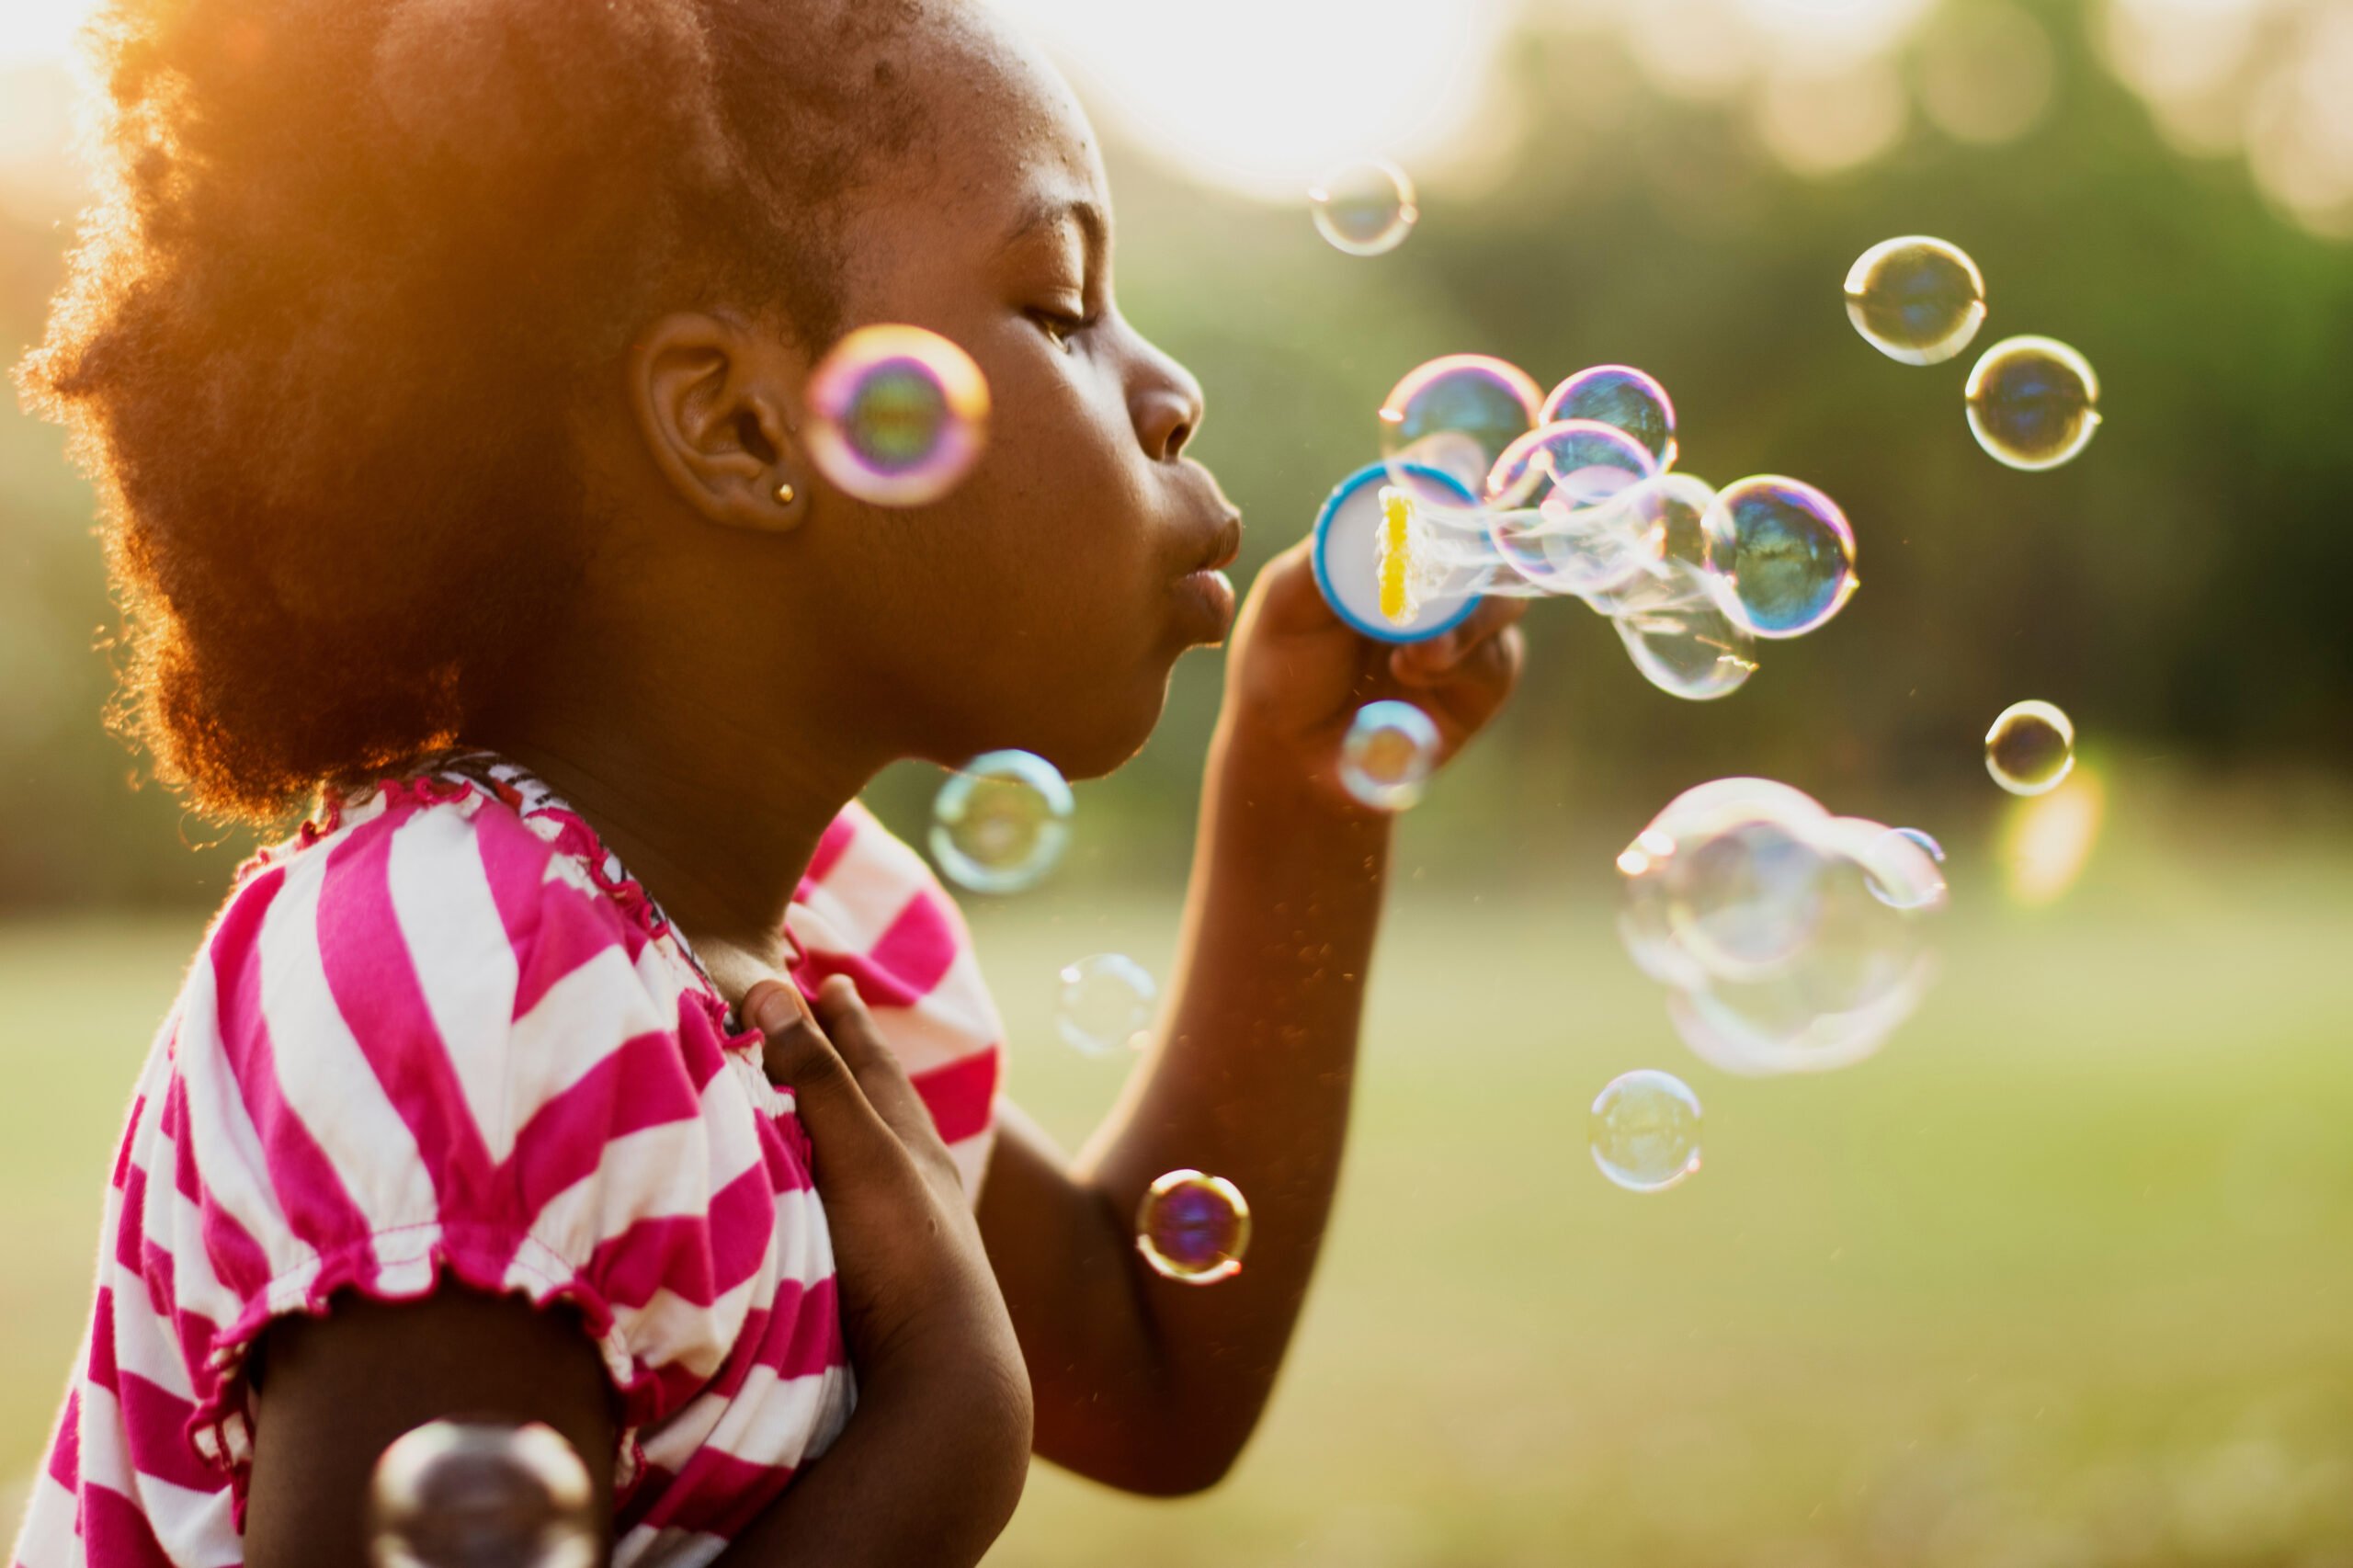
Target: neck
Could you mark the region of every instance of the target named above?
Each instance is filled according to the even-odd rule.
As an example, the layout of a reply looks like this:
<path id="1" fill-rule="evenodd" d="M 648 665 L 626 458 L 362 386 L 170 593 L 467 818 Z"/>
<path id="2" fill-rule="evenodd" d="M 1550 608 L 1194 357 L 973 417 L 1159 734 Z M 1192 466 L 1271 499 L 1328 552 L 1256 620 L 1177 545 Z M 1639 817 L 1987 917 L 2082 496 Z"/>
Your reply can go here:
<path id="1" fill-rule="evenodd" d="M 890 757 L 844 744 L 823 724 L 811 726 L 778 715 L 727 713 L 705 698 L 671 691 L 623 695 L 608 685 L 597 690 L 594 705 L 539 702 L 527 719 L 505 722 L 468 739 L 530 768 L 580 813 L 707 961 L 731 949 L 772 968 L 781 967 L 784 915 L 824 828 Z"/>

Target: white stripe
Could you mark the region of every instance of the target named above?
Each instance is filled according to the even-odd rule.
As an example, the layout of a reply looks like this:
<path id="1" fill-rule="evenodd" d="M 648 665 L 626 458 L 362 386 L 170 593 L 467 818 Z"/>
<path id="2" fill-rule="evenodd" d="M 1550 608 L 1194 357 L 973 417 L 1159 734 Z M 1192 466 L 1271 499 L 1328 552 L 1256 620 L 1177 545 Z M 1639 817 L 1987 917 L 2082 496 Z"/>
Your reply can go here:
<path id="1" fill-rule="evenodd" d="M 785 1378 L 767 1367 L 756 1367 L 711 1433 L 706 1446 L 749 1463 L 773 1467 L 800 1466 L 830 1409 L 847 1403 L 848 1381 L 842 1369 Z"/>
<path id="2" fill-rule="evenodd" d="M 199 1493 L 154 1477 L 142 1474 L 135 1500 L 177 1568 L 236 1568 L 244 1560 L 243 1544 L 232 1527 L 230 1493 L 225 1488 Z"/>
<path id="3" fill-rule="evenodd" d="M 371 1230 L 438 1218 L 435 1185 L 412 1135 L 362 1052 L 327 986 L 318 938 L 318 912 L 327 856 L 316 853 L 297 858 L 288 868 L 284 883 L 266 915 L 258 943 L 263 979 L 262 993 L 281 1095 L 314 1140 Z"/>
<path id="4" fill-rule="evenodd" d="M 85 1375 L 77 1383 L 80 1398 L 77 1463 L 80 1484 L 85 1490 L 94 1483 L 105 1486 L 126 1498 L 135 1496 L 129 1457 L 127 1427 L 116 1395 Z"/>
<path id="5" fill-rule="evenodd" d="M 657 1530 L 649 1526 L 640 1526 L 616 1545 L 613 1560 L 614 1568 L 635 1568 L 639 1564 L 660 1564 L 662 1568 L 699 1568 L 716 1559 L 727 1547 L 725 1539 L 709 1533 L 672 1528 Z"/>
<path id="6" fill-rule="evenodd" d="M 386 876 L 399 932 L 383 934 L 389 947 L 395 936 L 404 943 L 426 1006 L 468 1107 L 494 1164 L 512 1148 L 513 1130 L 506 1107 L 512 1058 L 506 1049 L 517 981 L 517 961 L 490 886 L 472 815 L 426 809 L 411 815 L 392 830 Z"/>
<path id="7" fill-rule="evenodd" d="M 46 1460 L 30 1483 L 30 1499 L 13 1553 L 13 1561 L 27 1568 L 83 1568 L 84 1559 L 80 1539 L 74 1528 L 78 1500 L 50 1475 Z"/>
<path id="8" fill-rule="evenodd" d="M 194 1403 L 198 1396 L 180 1352 L 179 1342 L 168 1318 L 153 1311 L 143 1278 L 120 1266 L 109 1246 L 100 1276 L 111 1291 L 115 1358 L 119 1369 L 133 1373 L 187 1401 Z"/>
<path id="9" fill-rule="evenodd" d="M 317 1265 L 317 1253 L 292 1232 L 271 1183 L 266 1152 L 251 1120 L 221 1039 L 212 956 L 209 949 L 200 952 L 190 971 L 176 1051 L 180 1075 L 188 1089 L 188 1131 L 206 1196 L 260 1244 L 271 1274 Z"/>
<path id="10" fill-rule="evenodd" d="M 203 1239 L 201 1210 L 180 1192 L 170 1172 L 177 1153 L 171 1140 L 158 1139 L 157 1149 L 161 1168 L 149 1176 L 150 1209 L 161 1206 L 162 1213 L 149 1225 L 148 1238 L 165 1246 L 174 1263 L 174 1298 L 181 1307 L 199 1313 L 225 1331 L 233 1324 L 244 1304 L 218 1278 Z"/>
<path id="11" fill-rule="evenodd" d="M 492 1152 L 501 1161 L 513 1147 L 514 1133 L 548 1103 L 576 1084 L 627 1040 L 648 1033 L 675 1031 L 675 1014 L 663 1017 L 624 949 L 618 945 L 605 949 L 552 984 L 512 1027 L 513 1044 L 504 1054 L 513 1065 L 513 1104 L 506 1116 L 511 1124 Z"/>

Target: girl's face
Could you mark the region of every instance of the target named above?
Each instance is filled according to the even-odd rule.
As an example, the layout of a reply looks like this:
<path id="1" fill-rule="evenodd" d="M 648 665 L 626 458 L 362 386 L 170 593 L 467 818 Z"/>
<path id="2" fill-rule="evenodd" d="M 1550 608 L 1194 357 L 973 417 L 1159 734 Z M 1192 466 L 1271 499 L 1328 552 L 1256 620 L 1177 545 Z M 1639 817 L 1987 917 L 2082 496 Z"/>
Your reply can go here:
<path id="1" fill-rule="evenodd" d="M 863 699 L 911 723 L 903 748 L 951 766 L 983 749 L 1020 745 L 1082 778 L 1109 770 L 1139 748 L 1158 719 L 1172 664 L 1187 647 L 1222 640 L 1234 611 L 1231 586 L 1211 572 L 1233 559 L 1240 520 L 1205 467 L 1182 454 L 1203 417 L 1201 391 L 1189 374 L 1125 322 L 1112 298 L 1110 205 L 1102 164 L 1087 121 L 1054 72 L 972 9 L 955 23 L 912 38 L 904 69 L 933 116 L 922 144 L 855 195 L 846 231 L 845 317 L 849 326 L 900 322 L 932 329 L 964 347 L 986 377 L 993 403 L 987 449 L 972 472 L 942 502 L 912 510 L 871 507 L 834 489 L 803 462 L 814 490 L 794 551 L 808 589 L 786 588 L 791 603 L 822 618 Z"/>

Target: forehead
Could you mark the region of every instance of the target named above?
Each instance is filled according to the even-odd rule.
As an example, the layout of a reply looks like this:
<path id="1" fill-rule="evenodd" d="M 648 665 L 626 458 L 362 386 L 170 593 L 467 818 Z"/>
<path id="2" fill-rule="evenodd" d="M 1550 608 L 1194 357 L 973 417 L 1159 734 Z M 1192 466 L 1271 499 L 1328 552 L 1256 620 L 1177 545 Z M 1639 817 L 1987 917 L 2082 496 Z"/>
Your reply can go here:
<path id="1" fill-rule="evenodd" d="M 907 154 L 879 174 L 867 194 L 879 241 L 907 240 L 911 229 L 933 244 L 946 229 L 961 244 L 994 246 L 1044 212 L 1083 202 L 1108 207 L 1107 183 L 1095 132 L 1065 82 L 1030 41 L 984 6 L 967 5 L 907 32 L 898 53 L 908 97 L 925 120 Z"/>

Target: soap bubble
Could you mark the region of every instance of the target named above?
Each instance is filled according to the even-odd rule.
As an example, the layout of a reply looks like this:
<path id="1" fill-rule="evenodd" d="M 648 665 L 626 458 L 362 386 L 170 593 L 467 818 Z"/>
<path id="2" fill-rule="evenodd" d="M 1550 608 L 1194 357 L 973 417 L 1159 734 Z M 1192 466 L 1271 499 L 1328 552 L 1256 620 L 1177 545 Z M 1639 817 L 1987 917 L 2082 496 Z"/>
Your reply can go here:
<path id="1" fill-rule="evenodd" d="M 1240 1271 L 1252 1233 L 1249 1209 L 1241 1192 L 1229 1181 L 1191 1169 L 1179 1169 L 1164 1174 L 1150 1186 L 1141 1202 L 1136 1221 L 1136 1245 L 1145 1261 L 1160 1277 L 1189 1285 L 1209 1285 L 1230 1278 Z"/>
<path id="2" fill-rule="evenodd" d="M 1608 611 L 1637 670 L 1656 687 L 1687 700 L 1712 700 L 1735 691 L 1756 670 L 1752 635 L 1726 614 L 1705 569 L 1672 555 L 1608 597 Z"/>
<path id="3" fill-rule="evenodd" d="M 1416 463 L 1440 470 L 1477 494 L 1504 449 L 1534 426 L 1541 392 L 1531 378 L 1512 364 L 1488 356 L 1460 354 L 1431 360 L 1408 372 L 1387 395 L 1378 412 L 1381 453 L 1394 472 L 1403 464 Z"/>
<path id="4" fill-rule="evenodd" d="M 1677 457 L 1675 408 L 1663 385 L 1641 369 L 1620 365 L 1601 365 L 1580 370 L 1553 388 L 1539 412 L 1540 424 L 1571 420 L 1590 420 L 1613 426 L 1634 437 L 1651 455 L 1658 470 L 1671 469 Z"/>
<path id="5" fill-rule="evenodd" d="M 2066 463 L 2085 448 L 2099 425 L 2097 379 L 2088 361 L 2073 347 L 2046 336 L 2014 336 L 1993 346 L 1973 367 L 1964 388 L 1968 423 L 1982 449 L 2014 470 L 2043 471 Z"/>
<path id="6" fill-rule="evenodd" d="M 1012 893 L 1033 886 L 1053 869 L 1067 845 L 1074 802 L 1068 785 L 1051 763 L 1026 751 L 1002 750 L 979 756 L 946 781 L 935 799 L 929 845 L 935 861 L 947 876 L 967 889 L 990 893 Z"/>
<path id="7" fill-rule="evenodd" d="M 1873 896 L 1893 908 L 1905 909 L 1924 907 L 1942 898 L 1946 890 L 1941 876 L 1938 876 L 1932 887 L 1914 886 L 1885 886 L 1873 875 L 1867 879 L 1868 889 Z M 1943 848 L 1935 838 L 1922 830 L 1911 828 L 1895 828 L 1888 831 L 1906 840 L 1925 854 L 1935 866 L 1941 867 L 1946 858 Z"/>
<path id="8" fill-rule="evenodd" d="M 1700 1169 L 1699 1128 L 1703 1110 L 1696 1095 L 1683 1081 L 1663 1071 L 1643 1069 L 1626 1073 L 1607 1085 L 1593 1102 L 1590 1116 L 1590 1150 L 1596 1165 L 1609 1181 L 1626 1190 L 1642 1193 L 1658 1192 L 1677 1185 Z"/>
<path id="9" fill-rule="evenodd" d="M 1056 1026 L 1063 1040 L 1084 1055 L 1099 1057 L 1123 1048 L 1142 1049 L 1152 1025 L 1157 994 L 1152 976 L 1139 964 L 1124 955 L 1106 953 L 1082 958 L 1062 968 Z"/>
<path id="10" fill-rule="evenodd" d="M 1423 710 L 1410 703 L 1392 699 L 1366 704 L 1356 715 L 1343 742 L 1339 777 L 1347 792 L 1361 803 L 1381 811 L 1400 812 L 1420 801 L 1426 781 L 1437 765 L 1441 738 L 1435 724 Z"/>
<path id="11" fill-rule="evenodd" d="M 812 459 L 825 477 L 846 493 L 874 505 L 906 508 L 936 502 L 953 489 L 977 461 L 984 444 L 990 401 L 987 384 L 972 358 L 958 345 L 926 329 L 905 325 L 876 325 L 860 328 L 843 337 L 823 359 L 808 381 L 807 444 Z"/>
<path id="12" fill-rule="evenodd" d="M 1940 239 L 1915 235 L 1889 239 L 1870 247 L 1852 265 L 1845 284 L 1847 313 L 1861 336 L 1889 357 L 1909 365 L 1931 365 L 1950 358 L 1969 345 L 1986 317 L 1984 279 L 1973 261 L 1960 249 Z"/>
<path id="13" fill-rule="evenodd" d="M 1384 159 L 1352 162 L 1330 170 L 1307 191 L 1315 224 L 1322 236 L 1337 250 L 1355 256 L 1374 256 L 1394 249 L 1408 235 L 1419 217 L 1413 183 L 1402 169 Z"/>
<path id="14" fill-rule="evenodd" d="M 1788 638 L 1816 630 L 1836 613 L 1859 585 L 1855 572 L 1856 542 L 1851 526 L 1836 504 L 1820 491 L 1792 479 L 1763 474 L 1738 481 L 1720 491 L 1705 519 L 1708 560 L 1727 591 L 1726 610 L 1760 638 Z"/>
<path id="15" fill-rule="evenodd" d="M 1597 421 L 1571 420 L 1544 425 L 1515 440 L 1498 459 L 1487 479 L 1487 494 L 1497 508 L 1487 517 L 1488 536 L 1499 558 L 1530 584 L 1548 592 L 1588 595 L 1615 587 L 1659 559 L 1663 549 L 1663 518 L 1635 503 L 1629 492 L 1657 474 L 1655 461 L 1632 436 Z"/>
<path id="16" fill-rule="evenodd" d="M 598 1557 L 590 1476 L 574 1448 L 550 1426 L 438 1420 L 413 1429 L 385 1448 L 373 1473 L 369 1509 L 371 1562 L 386 1568 L 588 1568 Z"/>
<path id="17" fill-rule="evenodd" d="M 1637 439 L 1615 426 L 1590 419 L 1545 423 L 1518 436 L 1499 454 L 1485 478 L 1485 494 L 1495 506 L 1513 508 L 1553 499 L 1571 510 L 1595 507 L 1658 475 L 1658 463 Z"/>
<path id="18" fill-rule="evenodd" d="M 1654 520 L 1660 535 L 1662 556 L 1702 567 L 1707 563 L 1705 519 L 1717 494 L 1707 482 L 1685 472 L 1663 472 L 1628 493 L 1628 504 L 1641 508 Z"/>
<path id="19" fill-rule="evenodd" d="M 1698 1056 L 1724 1071 L 1750 1074 L 1814 1071 L 1847 1064 L 1872 1053 L 1916 1005 L 1931 974 L 1924 922 L 1946 902 L 1941 871 L 1919 839 L 1858 818 L 1834 817 L 1803 793 L 1768 780 L 1733 778 L 1700 786 L 1672 801 L 1618 858 L 1625 898 L 1619 925 L 1630 953 L 1643 971 L 1670 986 L 1669 1019 Z"/>
<path id="20" fill-rule="evenodd" d="M 2075 733 L 2072 722 L 2063 710 L 2047 701 L 2030 700 L 2015 703 L 1999 714 L 1985 737 L 1986 765 L 1990 775 L 2003 789 L 2017 796 L 2039 795 L 2056 787 L 2073 768 Z"/>

